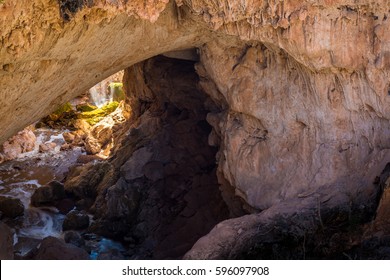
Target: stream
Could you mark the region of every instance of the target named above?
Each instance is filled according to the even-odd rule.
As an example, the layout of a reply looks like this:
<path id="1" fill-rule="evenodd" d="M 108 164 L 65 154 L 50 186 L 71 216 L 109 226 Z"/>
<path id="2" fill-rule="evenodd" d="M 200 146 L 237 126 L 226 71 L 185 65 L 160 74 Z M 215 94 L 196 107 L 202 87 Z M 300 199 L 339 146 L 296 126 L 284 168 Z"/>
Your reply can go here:
<path id="1" fill-rule="evenodd" d="M 30 205 L 31 196 L 37 188 L 47 184 L 53 180 L 62 181 L 65 177 L 70 167 L 76 164 L 79 156 L 86 153 L 79 147 L 75 147 L 71 150 L 61 151 L 60 148 L 65 141 L 61 134 L 67 130 L 60 130 L 45 128 L 40 128 L 33 131 L 37 138 L 37 142 L 33 151 L 22 154 L 16 159 L 0 164 L 0 195 L 20 199 L 25 208 L 24 215 L 14 219 L 9 219 L 5 222 L 15 230 L 14 241 L 15 249 L 17 254 L 23 257 L 40 243 L 43 238 L 51 236 L 63 239 L 62 224 L 66 215 L 59 213 L 58 209 L 54 207 L 34 207 Z M 124 247 L 120 243 L 92 234 L 85 235 L 86 246 L 91 259 L 105 258 L 111 252 L 123 258 Z M 42 153 L 39 152 L 39 145 L 43 143 L 55 143 L 56 147 L 49 151 Z"/>

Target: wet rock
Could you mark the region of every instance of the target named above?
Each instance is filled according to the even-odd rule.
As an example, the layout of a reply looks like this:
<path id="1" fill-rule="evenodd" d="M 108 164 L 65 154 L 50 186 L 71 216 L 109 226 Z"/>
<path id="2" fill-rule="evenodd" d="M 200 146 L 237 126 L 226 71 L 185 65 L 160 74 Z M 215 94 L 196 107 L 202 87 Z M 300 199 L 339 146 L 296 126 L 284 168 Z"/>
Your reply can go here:
<path id="1" fill-rule="evenodd" d="M 72 147 L 70 144 L 66 143 L 62 145 L 61 146 L 60 150 L 62 151 L 66 151 L 71 149 Z"/>
<path id="2" fill-rule="evenodd" d="M 98 154 L 101 150 L 102 147 L 97 139 L 90 135 L 85 140 L 85 147 L 87 154 L 93 155 Z"/>
<path id="3" fill-rule="evenodd" d="M 39 145 L 39 152 L 42 153 L 48 152 L 54 150 L 57 145 L 55 144 L 57 143 L 50 142 L 48 143 L 43 143 Z"/>
<path id="4" fill-rule="evenodd" d="M 86 210 L 90 209 L 93 204 L 94 204 L 94 200 L 89 198 L 83 198 L 85 199 L 81 199 L 76 202 L 76 209 L 80 211 L 82 210 Z"/>
<path id="5" fill-rule="evenodd" d="M 75 138 L 75 134 L 72 132 L 65 132 L 62 134 L 64 139 L 67 143 L 71 143 L 73 142 Z"/>
<path id="6" fill-rule="evenodd" d="M 11 218 L 15 218 L 24 214 L 24 208 L 23 204 L 20 199 L 8 197 L 0 196 L 0 211 L 2 212 L 2 216 L 5 217 Z"/>
<path id="7" fill-rule="evenodd" d="M 61 214 L 66 214 L 72 210 L 73 210 L 76 205 L 75 201 L 72 199 L 67 198 L 63 199 L 54 203 L 54 206 L 58 209 Z"/>
<path id="8" fill-rule="evenodd" d="M 53 181 L 46 185 L 41 187 L 35 190 L 35 191 L 31 198 L 31 203 L 32 205 L 37 207 L 54 203 L 54 202 L 65 198 L 65 194 L 64 185 L 61 183 L 57 181 Z"/>
<path id="9" fill-rule="evenodd" d="M 79 233 L 75 231 L 67 231 L 64 236 L 64 240 L 67 244 L 68 243 L 72 244 L 78 247 L 82 247 L 85 245 L 85 241 Z"/>
<path id="10" fill-rule="evenodd" d="M 33 258 L 33 259 L 38 260 L 88 260 L 89 256 L 86 251 L 72 244 L 68 244 L 61 240 L 57 238 L 53 237 L 46 237 L 41 243 L 39 248 Z"/>
<path id="11" fill-rule="evenodd" d="M 17 257 L 21 259 L 27 259 L 31 258 L 30 256 L 34 254 L 42 240 L 28 237 L 18 237 L 18 240 L 14 247 L 15 253 L 15 258 Z"/>
<path id="12" fill-rule="evenodd" d="M 88 228 L 89 224 L 89 216 L 80 212 L 76 210 L 73 210 L 67 214 L 63 223 L 63 231 L 72 230 L 80 230 Z"/>
<path id="13" fill-rule="evenodd" d="M 5 224 L 2 222 L 0 222 L 0 259 L 3 260 L 11 260 L 14 258 L 13 237 L 13 233 L 9 227 Z"/>

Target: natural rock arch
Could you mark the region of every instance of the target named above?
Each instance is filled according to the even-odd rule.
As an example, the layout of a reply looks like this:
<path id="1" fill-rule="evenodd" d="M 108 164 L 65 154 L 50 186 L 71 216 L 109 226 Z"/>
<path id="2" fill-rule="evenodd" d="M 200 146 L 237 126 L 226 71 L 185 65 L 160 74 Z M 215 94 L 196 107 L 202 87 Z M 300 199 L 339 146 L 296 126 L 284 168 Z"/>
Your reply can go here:
<path id="1" fill-rule="evenodd" d="M 155 55 L 169 51 L 188 48 L 202 43 L 207 40 L 207 32 L 201 32 L 199 26 L 180 21 L 177 14 L 177 8 L 172 2 L 165 7 L 167 1 L 161 1 L 160 7 L 152 5 L 144 11 L 135 4 L 124 10 L 125 7 L 107 4 L 102 7 L 97 3 L 94 7 L 78 10 L 69 21 L 61 18 L 57 3 L 53 1 L 18 1 L 17 3 L 7 2 L 0 7 L 1 16 L 8 19 L 1 22 L 1 36 L 3 43 L 1 50 L 1 65 L 0 76 L 2 87 L 0 95 L 2 132 L 0 142 L 5 141 L 10 135 L 54 110 L 55 108 L 86 90 L 101 80 L 118 71 Z M 17 120 L 13 113 L 19 114 Z"/>
<path id="2" fill-rule="evenodd" d="M 384 0 L 373 3 L 344 0 L 332 1 L 319 1 L 315 4 L 310 1 L 249 1 L 164 0 L 138 1 L 23 1 L 6 1 L 0 5 L 1 64 L 0 69 L 0 112 L 1 142 L 24 126 L 36 120 L 112 73 L 155 55 L 169 51 L 194 47 L 200 47 L 200 63 L 196 66 L 202 88 L 223 108 L 221 114 L 210 115 L 208 119 L 221 141 L 218 163 L 221 181 L 234 187 L 237 195 L 241 197 L 256 211 L 267 209 L 277 209 L 282 201 L 286 209 L 306 206 L 299 200 L 309 197 L 311 203 L 317 203 L 313 195 L 325 196 L 324 200 L 330 209 L 336 205 L 365 205 L 373 201 L 378 191 L 373 184 L 375 178 L 390 160 L 390 95 L 390 48 L 388 2 Z M 224 224 L 233 233 L 229 242 L 235 243 L 236 221 L 228 221 Z M 258 222 L 272 215 L 265 211 L 254 218 L 255 229 Z M 201 249 L 194 257 L 208 257 Z M 77 2 L 77 6 L 60 5 Z"/>

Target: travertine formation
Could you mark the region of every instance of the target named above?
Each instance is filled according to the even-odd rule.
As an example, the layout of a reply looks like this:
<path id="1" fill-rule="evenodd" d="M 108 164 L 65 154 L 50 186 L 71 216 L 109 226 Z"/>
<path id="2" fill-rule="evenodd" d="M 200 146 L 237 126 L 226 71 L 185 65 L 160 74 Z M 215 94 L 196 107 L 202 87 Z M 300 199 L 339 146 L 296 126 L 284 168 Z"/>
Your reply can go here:
<path id="1" fill-rule="evenodd" d="M 225 0 L 73 1 L 26 0 L 18 1 L 5 0 L 0 6 L 0 114 L 1 142 L 5 140 L 23 127 L 49 113 L 58 106 L 115 72 L 158 54 L 198 47 L 199 61 L 195 67 L 200 78 L 199 87 L 212 98 L 218 109 L 210 111 L 206 120 L 214 127 L 209 137 L 209 144 L 219 147 L 217 158 L 218 169 L 217 173 L 223 196 L 233 215 L 243 206 L 247 212 L 257 213 L 265 209 L 269 210 L 245 218 L 260 224 L 283 204 L 288 209 L 298 209 L 304 205 L 317 202 L 325 197 L 329 209 L 340 204 L 354 205 L 354 209 L 362 209 L 374 201 L 379 192 L 372 182 L 390 160 L 390 29 L 390 3 L 386 0 L 374 1 L 331 0 L 311 1 L 254 0 L 232 1 Z M 207 236 L 186 256 L 190 258 L 227 257 L 226 252 L 214 255 L 202 252 Z M 233 219 L 212 230 L 208 243 L 218 235 L 223 236 L 223 228 L 233 228 L 236 223 Z M 136 103 L 143 93 L 138 92 L 136 97 L 129 96 L 130 104 L 138 115 L 141 108 Z M 242 200 L 241 204 L 235 203 L 234 194 Z M 145 102 L 153 102 L 145 92 Z M 236 242 L 236 235 L 226 243 Z M 132 79 L 132 83 L 143 82 Z"/>

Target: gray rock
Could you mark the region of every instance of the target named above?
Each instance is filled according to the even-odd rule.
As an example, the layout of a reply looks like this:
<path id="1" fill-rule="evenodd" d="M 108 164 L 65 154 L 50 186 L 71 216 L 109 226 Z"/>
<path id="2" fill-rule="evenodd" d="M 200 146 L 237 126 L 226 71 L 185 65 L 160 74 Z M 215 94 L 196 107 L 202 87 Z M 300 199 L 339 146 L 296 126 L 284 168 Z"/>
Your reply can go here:
<path id="1" fill-rule="evenodd" d="M 76 210 L 73 210 L 67 214 L 63 223 L 63 231 L 72 230 L 80 230 L 88 228 L 89 224 L 89 216 L 80 212 Z"/>
<path id="2" fill-rule="evenodd" d="M 133 155 L 128 160 L 121 168 L 121 175 L 128 181 L 142 177 L 144 174 L 143 170 L 143 166 L 148 162 L 152 155 L 152 153 L 148 148 L 144 147 L 140 149 L 139 149 L 133 153 Z"/>
<path id="3" fill-rule="evenodd" d="M 115 185 L 109 188 L 106 195 L 107 203 L 107 210 L 106 214 L 108 218 L 112 218 L 116 219 L 120 217 L 132 217 L 136 212 L 138 208 L 139 204 L 140 195 L 138 191 L 134 186 L 130 185 L 122 178 L 120 178 Z"/>
<path id="4" fill-rule="evenodd" d="M 13 233 L 11 229 L 5 224 L 2 222 L 0 222 L 0 259 L 3 260 L 10 260 L 14 258 L 13 247 Z"/>
<path id="5" fill-rule="evenodd" d="M 74 231 L 67 231 L 64 236 L 64 239 L 66 243 L 69 243 L 74 245 L 78 247 L 81 247 L 85 245 L 85 241 L 78 232 Z"/>
<path id="6" fill-rule="evenodd" d="M 148 162 L 144 167 L 144 173 L 146 177 L 150 180 L 154 182 L 163 178 L 164 176 L 164 166 L 161 162 L 157 161 L 150 161 L 152 162 Z"/>

